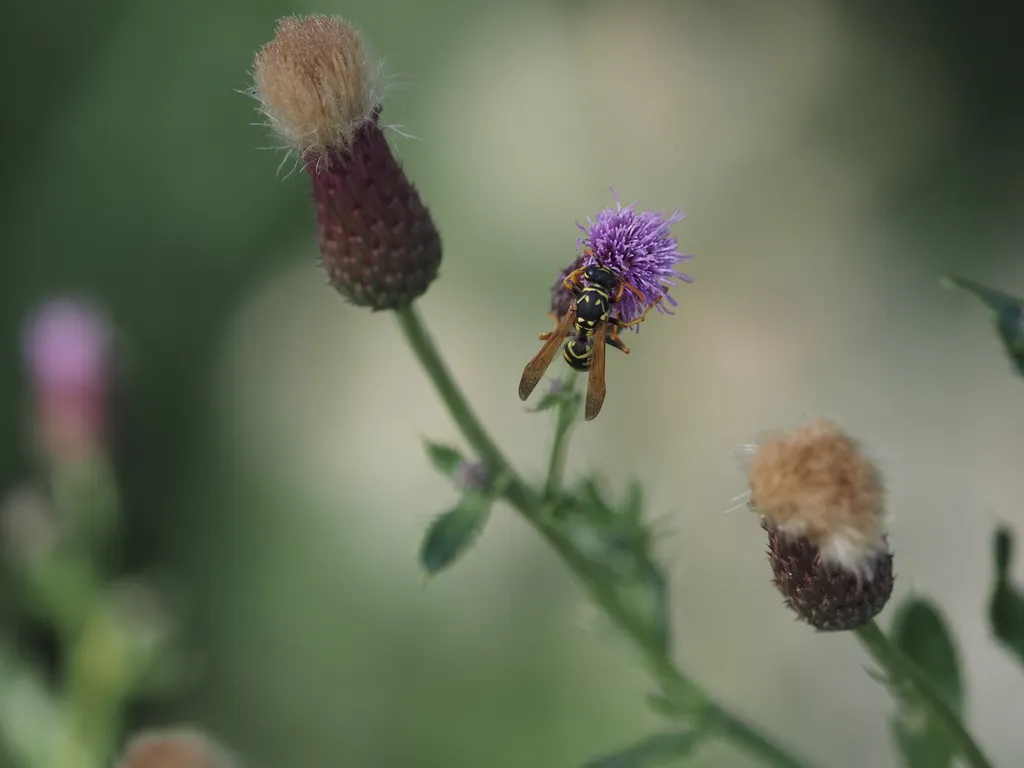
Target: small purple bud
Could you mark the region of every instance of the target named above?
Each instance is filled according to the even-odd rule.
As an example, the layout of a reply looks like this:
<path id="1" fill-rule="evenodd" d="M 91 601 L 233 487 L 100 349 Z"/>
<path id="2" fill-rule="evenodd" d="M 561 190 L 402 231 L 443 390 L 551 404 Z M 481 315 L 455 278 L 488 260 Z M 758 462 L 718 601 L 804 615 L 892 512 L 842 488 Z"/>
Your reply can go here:
<path id="1" fill-rule="evenodd" d="M 456 470 L 455 475 L 456 484 L 465 491 L 478 492 L 483 492 L 490 486 L 490 477 L 483 463 L 464 460 L 462 460 Z"/>

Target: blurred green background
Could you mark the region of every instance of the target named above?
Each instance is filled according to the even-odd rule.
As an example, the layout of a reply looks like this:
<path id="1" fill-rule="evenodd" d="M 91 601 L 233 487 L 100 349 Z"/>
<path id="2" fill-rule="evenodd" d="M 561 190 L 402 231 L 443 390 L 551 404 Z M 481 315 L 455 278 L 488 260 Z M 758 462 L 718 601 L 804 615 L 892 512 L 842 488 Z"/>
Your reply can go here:
<path id="1" fill-rule="evenodd" d="M 93 297 L 119 326 L 116 460 L 128 518 L 121 565 L 176 583 L 196 660 L 195 683 L 171 701 L 132 708 L 131 728 L 188 721 L 206 728 L 239 754 L 245 766 L 373 766 L 377 768 L 561 768 L 638 738 L 657 723 L 642 703 L 647 683 L 626 649 L 592 613 L 558 561 L 504 508 L 463 563 L 424 587 L 414 558 L 422 530 L 455 496 L 422 458 L 421 435 L 453 441 L 457 436 L 389 318 L 347 307 L 319 271 L 307 177 L 286 167 L 247 95 L 252 58 L 285 13 L 341 13 L 360 27 L 394 82 L 383 115 L 416 138 L 394 137 L 398 153 L 434 213 L 446 245 L 441 277 L 420 304 L 473 403 L 524 473 L 540 472 L 550 419 L 526 414 L 513 388 L 545 329 L 549 284 L 573 256 L 578 222 L 611 203 L 610 184 L 626 202 L 689 214 L 675 230 L 697 283 L 676 289 L 677 315 L 652 317 L 627 358 L 609 358 L 608 401 L 600 419 L 578 430 L 570 469 L 610 466 L 613 485 L 638 475 L 673 532 L 662 542 L 673 583 L 678 654 L 686 669 L 735 708 L 824 767 L 893 766 L 885 717 L 890 701 L 850 636 L 822 636 L 795 622 L 770 585 L 762 530 L 746 510 L 724 514 L 744 487 L 736 448 L 814 415 L 839 419 L 880 457 L 890 488 L 898 596 L 925 591 L 942 602 L 963 645 L 972 726 L 997 763 L 1018 760 L 1024 688 L 983 624 L 991 529 L 1000 518 L 1022 525 L 1023 396 L 976 302 L 939 288 L 938 275 L 951 270 L 1020 294 L 1023 289 L 1024 105 L 1012 95 L 1024 57 L 1002 3 L 910 2 L 601 2 L 551 0 L 489 5 L 465 0 L 321 2 L 7 2 L 0 224 L 0 483 L 14 488 L 32 468 L 18 333 L 26 313 L 42 300 L 69 292 Z M 747 759 L 718 744 L 700 751 L 696 766 L 748 766 Z"/>

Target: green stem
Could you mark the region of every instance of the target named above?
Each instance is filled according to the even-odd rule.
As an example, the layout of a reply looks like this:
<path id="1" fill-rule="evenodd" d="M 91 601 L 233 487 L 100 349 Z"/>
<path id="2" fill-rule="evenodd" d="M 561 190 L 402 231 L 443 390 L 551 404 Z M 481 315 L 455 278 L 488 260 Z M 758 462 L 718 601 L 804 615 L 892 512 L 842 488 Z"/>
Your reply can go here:
<path id="1" fill-rule="evenodd" d="M 855 631 L 858 639 L 875 661 L 884 668 L 894 682 L 907 685 L 914 691 L 921 702 L 942 726 L 953 745 L 971 768 L 992 768 L 992 765 L 975 743 L 956 714 L 952 711 L 930 681 L 915 663 L 892 644 L 874 620 Z"/>
<path id="2" fill-rule="evenodd" d="M 555 434 L 550 457 L 544 492 L 544 500 L 551 500 L 560 489 L 568 452 L 569 442 L 569 437 L 575 424 L 579 408 L 579 404 L 575 394 L 576 385 L 578 377 L 573 369 L 567 367 L 566 372 L 562 380 L 563 393 L 570 395 L 561 401 L 558 408 Z"/>
<path id="3" fill-rule="evenodd" d="M 495 475 L 501 474 L 508 478 L 505 497 L 533 526 L 562 558 L 593 598 L 634 642 L 648 671 L 661 686 L 666 696 L 685 712 L 715 724 L 720 734 L 739 748 L 765 764 L 777 768 L 808 768 L 809 764 L 787 752 L 715 701 L 695 683 L 678 670 L 672 662 L 646 639 L 647 634 L 606 583 L 595 575 L 591 564 L 566 537 L 546 523 L 543 498 L 519 478 L 477 418 L 448 370 L 433 340 L 415 308 L 411 306 L 396 311 L 398 322 L 409 344 L 466 440 Z M 560 444 L 556 438 L 556 450 L 564 454 L 566 436 Z M 553 454 L 552 463 L 559 475 L 558 463 Z"/>

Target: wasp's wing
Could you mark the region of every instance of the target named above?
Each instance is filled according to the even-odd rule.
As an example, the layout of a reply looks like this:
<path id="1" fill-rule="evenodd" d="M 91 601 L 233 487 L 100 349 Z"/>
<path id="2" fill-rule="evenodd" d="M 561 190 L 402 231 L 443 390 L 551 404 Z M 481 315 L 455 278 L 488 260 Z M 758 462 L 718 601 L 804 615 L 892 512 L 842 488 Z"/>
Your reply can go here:
<path id="1" fill-rule="evenodd" d="M 522 400 L 526 400 L 543 377 L 574 323 L 576 318 L 575 304 L 573 304 L 559 322 L 554 331 L 547 339 L 544 345 L 538 353 L 525 368 L 519 386 L 519 395 Z"/>
<path id="2" fill-rule="evenodd" d="M 585 420 L 593 420 L 598 415 L 603 405 L 606 393 L 605 378 L 606 341 L 608 323 L 602 323 L 596 332 L 593 340 L 592 353 L 590 363 L 587 392 L 585 406 Z"/>

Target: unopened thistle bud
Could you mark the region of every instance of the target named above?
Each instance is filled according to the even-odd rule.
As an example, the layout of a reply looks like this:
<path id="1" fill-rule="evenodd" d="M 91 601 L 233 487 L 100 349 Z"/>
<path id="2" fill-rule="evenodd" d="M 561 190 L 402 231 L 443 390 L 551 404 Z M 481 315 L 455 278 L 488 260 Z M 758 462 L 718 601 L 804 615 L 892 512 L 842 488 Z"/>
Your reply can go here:
<path id="1" fill-rule="evenodd" d="M 356 31 L 342 19 L 324 16 L 288 17 L 279 22 L 275 38 L 257 54 L 254 67 L 254 90 L 271 125 L 290 148 L 298 152 L 313 183 L 322 263 L 333 286 L 352 303 L 376 310 L 404 308 L 424 292 L 437 275 L 442 253 L 440 236 L 426 207 L 391 151 L 378 119 L 381 109 L 377 75 Z"/>
<path id="2" fill-rule="evenodd" d="M 107 426 L 107 399 L 111 374 L 111 330 L 106 319 L 90 305 L 64 297 L 41 306 L 28 320 L 23 337 L 25 359 L 34 394 L 36 435 L 43 452 L 48 459 L 58 463 L 82 459 L 97 452 L 104 443 Z"/>
<path id="3" fill-rule="evenodd" d="M 851 630 L 863 625 L 880 612 L 891 595 L 894 578 L 884 519 L 884 489 L 881 474 L 857 442 L 830 421 L 814 420 L 789 434 L 773 437 L 754 447 L 748 473 L 751 509 L 760 514 L 769 538 L 769 553 L 775 584 L 795 613 L 821 631 Z"/>
<path id="4" fill-rule="evenodd" d="M 236 762 L 218 745 L 209 738 L 197 731 L 185 728 L 166 732 L 143 732 L 133 737 L 129 742 L 118 768 L 236 768 Z"/>

